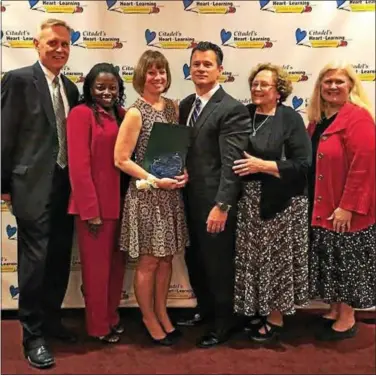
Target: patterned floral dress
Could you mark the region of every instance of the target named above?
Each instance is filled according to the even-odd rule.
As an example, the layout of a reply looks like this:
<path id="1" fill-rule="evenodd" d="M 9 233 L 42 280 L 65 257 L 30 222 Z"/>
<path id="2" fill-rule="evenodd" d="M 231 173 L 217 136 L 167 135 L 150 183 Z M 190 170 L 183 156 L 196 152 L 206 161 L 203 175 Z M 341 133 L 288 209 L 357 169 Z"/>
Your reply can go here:
<path id="1" fill-rule="evenodd" d="M 132 178 L 125 199 L 121 228 L 120 249 L 129 253 L 130 258 L 136 258 L 140 255 L 148 254 L 157 257 L 163 257 L 176 254 L 184 251 L 188 241 L 188 232 L 186 224 L 183 200 L 181 190 L 165 190 L 161 189 L 141 190 L 136 189 L 136 178 Z M 135 163 L 142 165 L 152 127 L 154 122 L 177 124 L 177 119 L 175 108 L 172 100 L 165 99 L 166 104 L 164 110 L 159 111 L 140 98 L 131 106 L 140 110 L 142 117 L 142 126 L 135 150 Z"/>

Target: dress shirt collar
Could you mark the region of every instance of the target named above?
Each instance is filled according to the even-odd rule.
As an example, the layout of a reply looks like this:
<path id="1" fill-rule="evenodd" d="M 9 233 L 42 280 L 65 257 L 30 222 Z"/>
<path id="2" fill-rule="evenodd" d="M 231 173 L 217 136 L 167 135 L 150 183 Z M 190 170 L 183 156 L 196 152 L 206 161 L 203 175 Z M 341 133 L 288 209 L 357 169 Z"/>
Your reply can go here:
<path id="1" fill-rule="evenodd" d="M 218 84 L 214 87 L 208 92 L 201 96 L 200 97 L 197 93 L 196 95 L 196 99 L 199 97 L 202 103 L 202 107 L 203 107 L 208 103 L 211 98 L 220 87 L 220 85 Z"/>
<path id="2" fill-rule="evenodd" d="M 56 76 L 47 68 L 39 61 L 39 63 L 44 73 L 49 84 L 53 84 L 52 83 Z M 58 75 L 60 83 L 61 85 L 61 74 L 59 73 Z"/>

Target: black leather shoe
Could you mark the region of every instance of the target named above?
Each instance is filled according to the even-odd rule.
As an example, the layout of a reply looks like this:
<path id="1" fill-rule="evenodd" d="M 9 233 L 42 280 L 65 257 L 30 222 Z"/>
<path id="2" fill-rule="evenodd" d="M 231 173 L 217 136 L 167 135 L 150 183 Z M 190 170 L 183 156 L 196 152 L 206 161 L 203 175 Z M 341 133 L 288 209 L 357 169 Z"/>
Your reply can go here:
<path id="1" fill-rule="evenodd" d="M 55 363 L 54 357 L 48 349 L 46 345 L 38 345 L 38 346 L 31 348 L 26 348 L 24 349 L 24 353 L 25 357 L 32 366 L 40 369 L 52 367 Z"/>
<path id="2" fill-rule="evenodd" d="M 45 334 L 50 337 L 55 338 L 64 342 L 72 343 L 76 343 L 77 341 L 77 336 L 72 332 L 65 327 L 60 323 L 56 323 L 58 324 L 50 324 L 45 327 Z"/>
<path id="3" fill-rule="evenodd" d="M 229 335 L 223 335 L 219 336 L 214 332 L 208 333 L 210 334 L 205 335 L 199 339 L 197 343 L 197 347 L 202 348 L 210 348 L 216 346 L 225 342 L 229 339 Z"/>
<path id="4" fill-rule="evenodd" d="M 183 334 L 179 329 L 175 329 L 171 332 L 167 333 L 167 337 L 168 337 L 175 343 L 179 341 Z"/>
<path id="5" fill-rule="evenodd" d="M 334 330 L 331 326 L 327 326 L 322 329 L 324 330 L 319 331 L 316 335 L 316 339 L 323 341 L 337 341 L 346 339 L 354 337 L 357 333 L 357 327 L 356 322 L 352 327 L 345 331 L 341 332 Z"/>
<path id="6" fill-rule="evenodd" d="M 195 313 L 193 317 L 186 319 L 181 319 L 177 320 L 176 325 L 181 326 L 185 326 L 190 327 L 197 326 L 201 325 L 205 323 L 205 319 L 198 313 Z"/>

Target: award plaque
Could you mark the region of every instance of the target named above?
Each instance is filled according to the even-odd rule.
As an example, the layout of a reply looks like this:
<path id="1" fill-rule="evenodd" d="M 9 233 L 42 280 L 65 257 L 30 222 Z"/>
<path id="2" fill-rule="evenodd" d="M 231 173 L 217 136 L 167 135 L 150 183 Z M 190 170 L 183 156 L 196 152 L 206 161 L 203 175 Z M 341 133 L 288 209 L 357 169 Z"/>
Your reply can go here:
<path id="1" fill-rule="evenodd" d="M 171 124 L 167 123 L 155 122 L 151 132 L 143 162 L 143 168 L 151 174 L 158 178 L 174 178 L 175 176 L 182 175 L 185 165 L 186 156 L 190 142 L 191 128 L 184 125 Z"/>

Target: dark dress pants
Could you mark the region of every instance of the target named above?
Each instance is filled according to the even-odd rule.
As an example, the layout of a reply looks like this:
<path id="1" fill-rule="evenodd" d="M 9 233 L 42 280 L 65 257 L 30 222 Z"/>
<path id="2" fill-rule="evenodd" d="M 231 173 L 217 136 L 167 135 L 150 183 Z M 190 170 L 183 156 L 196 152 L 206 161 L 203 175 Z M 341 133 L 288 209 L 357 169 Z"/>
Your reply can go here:
<path id="1" fill-rule="evenodd" d="M 52 190 L 47 204 L 41 215 L 33 220 L 26 220 L 16 217 L 18 228 L 18 272 L 19 294 L 19 317 L 23 330 L 23 343 L 27 344 L 43 336 L 43 324 L 60 323 L 60 310 L 67 288 L 70 270 L 73 227 L 73 216 L 67 215 L 67 209 L 70 191 L 69 181 L 67 168 L 63 169 L 56 165 L 53 179 Z"/>

